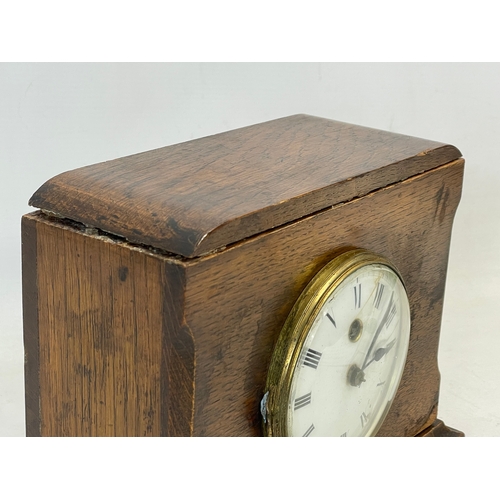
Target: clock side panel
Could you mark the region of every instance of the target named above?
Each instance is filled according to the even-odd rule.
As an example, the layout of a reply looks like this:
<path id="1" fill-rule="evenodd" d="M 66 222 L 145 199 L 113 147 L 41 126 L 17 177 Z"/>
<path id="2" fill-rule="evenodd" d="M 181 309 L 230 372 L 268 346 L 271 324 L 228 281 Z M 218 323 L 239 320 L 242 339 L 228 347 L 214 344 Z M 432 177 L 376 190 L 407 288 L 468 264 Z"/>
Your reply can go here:
<path id="1" fill-rule="evenodd" d="M 31 437 L 39 437 L 41 433 L 40 401 L 39 366 L 39 337 L 38 314 L 37 261 L 37 221 L 33 216 L 23 216 L 21 223 L 22 245 L 22 288 L 23 292 L 24 368 L 25 394 L 25 418 L 26 436 Z"/>
<path id="2" fill-rule="evenodd" d="M 177 392 L 177 379 L 170 376 L 172 369 L 179 371 L 178 357 L 173 356 L 171 346 L 179 349 L 187 366 L 186 336 L 181 324 L 183 297 L 183 268 L 161 257 L 98 234 L 87 234 L 76 224 L 48 217 L 41 213 L 23 216 L 23 272 L 26 407 L 27 436 L 131 436 L 190 435 L 191 395 L 185 403 L 184 391 Z M 169 414 L 170 396 L 182 402 L 177 413 Z M 183 425 L 177 425 L 179 411 L 184 411 Z M 190 371 L 181 385 L 189 387 Z"/>
<path id="3" fill-rule="evenodd" d="M 291 308 L 306 285 L 317 272 L 333 258 L 347 249 L 363 248 L 385 256 L 397 266 L 405 282 L 410 302 L 412 326 L 408 356 L 399 391 L 378 435 L 413 436 L 433 423 L 437 409 L 440 376 L 437 364 L 437 354 L 451 230 L 454 214 L 460 198 L 464 161 L 458 160 L 409 179 L 242 242 L 218 253 L 193 261 L 187 268 L 185 307 L 185 319 L 193 336 L 196 350 L 193 436 L 260 436 L 262 432 L 259 404 L 262 397 L 271 355 L 282 326 Z"/>

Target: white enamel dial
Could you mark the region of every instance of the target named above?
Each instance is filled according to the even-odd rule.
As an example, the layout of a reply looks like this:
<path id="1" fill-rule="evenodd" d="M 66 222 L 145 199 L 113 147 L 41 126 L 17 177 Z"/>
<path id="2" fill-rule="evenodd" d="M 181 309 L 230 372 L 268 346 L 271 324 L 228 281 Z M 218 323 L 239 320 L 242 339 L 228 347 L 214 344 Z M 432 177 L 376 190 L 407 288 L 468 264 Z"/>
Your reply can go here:
<path id="1" fill-rule="evenodd" d="M 278 390 L 288 393 L 281 408 L 284 435 L 309 437 L 320 436 L 374 436 L 383 422 L 397 390 L 403 371 L 409 342 L 410 326 L 410 308 L 404 285 L 396 271 L 385 262 L 381 263 L 372 258 L 368 264 L 352 266 L 352 272 L 346 265 L 347 270 L 335 284 L 314 299 L 319 304 L 314 308 L 302 308 L 301 317 L 311 314 L 304 332 L 295 332 L 299 339 L 293 349 L 293 363 L 283 369 L 288 372 L 288 385 Z"/>

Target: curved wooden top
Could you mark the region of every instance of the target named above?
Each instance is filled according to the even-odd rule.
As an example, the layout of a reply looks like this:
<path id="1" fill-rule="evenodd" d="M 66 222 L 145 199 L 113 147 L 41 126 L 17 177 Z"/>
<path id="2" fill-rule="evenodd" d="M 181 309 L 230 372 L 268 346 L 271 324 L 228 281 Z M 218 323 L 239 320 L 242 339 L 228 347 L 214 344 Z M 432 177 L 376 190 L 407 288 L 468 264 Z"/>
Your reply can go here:
<path id="1" fill-rule="evenodd" d="M 186 257 L 195 257 L 334 205 L 355 198 L 462 157 L 460 151 L 453 146 L 426 140 L 305 115 L 296 115 L 69 171 L 52 178 L 40 187 L 30 199 L 29 204 L 123 237 L 132 242 L 149 245 Z"/>

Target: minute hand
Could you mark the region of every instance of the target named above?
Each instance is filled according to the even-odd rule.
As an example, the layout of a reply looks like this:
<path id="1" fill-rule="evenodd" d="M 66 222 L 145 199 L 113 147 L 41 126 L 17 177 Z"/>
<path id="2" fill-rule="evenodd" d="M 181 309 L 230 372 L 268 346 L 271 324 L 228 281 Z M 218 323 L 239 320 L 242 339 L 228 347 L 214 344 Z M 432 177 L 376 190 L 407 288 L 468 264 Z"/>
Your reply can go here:
<path id="1" fill-rule="evenodd" d="M 391 295 L 387 309 L 376 331 L 369 348 L 364 361 L 361 369 L 364 370 L 366 367 L 372 351 L 384 324 L 386 323 L 388 317 L 393 303 L 394 290 Z"/>

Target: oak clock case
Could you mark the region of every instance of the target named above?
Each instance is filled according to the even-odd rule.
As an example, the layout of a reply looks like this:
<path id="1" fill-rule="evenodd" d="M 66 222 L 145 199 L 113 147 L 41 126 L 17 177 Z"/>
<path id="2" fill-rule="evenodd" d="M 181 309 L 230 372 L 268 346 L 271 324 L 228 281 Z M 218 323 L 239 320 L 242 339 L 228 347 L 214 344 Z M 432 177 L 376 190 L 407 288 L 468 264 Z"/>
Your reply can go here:
<path id="1" fill-rule="evenodd" d="M 25 348 L 26 426 L 27 436 L 212 436 L 325 435 L 438 436 L 459 434 L 438 419 L 440 376 L 437 357 L 452 222 L 460 198 L 464 163 L 458 148 L 442 143 L 306 115 L 296 115 L 61 173 L 41 186 L 29 201 L 37 210 L 22 217 L 24 340 Z M 296 329 L 294 309 L 307 303 L 300 297 L 312 288 L 314 300 Z M 346 255 L 344 278 L 325 277 Z M 409 303 L 411 335 L 406 328 L 405 296 Z M 269 391 L 264 413 L 267 421 L 263 428 L 261 401 Z M 280 335 L 285 324 L 293 325 L 288 334 Z M 393 314 L 392 299 L 398 306 Z"/>
<path id="2" fill-rule="evenodd" d="M 389 409 L 401 379 L 409 343 L 410 325 L 409 303 L 402 280 L 397 270 L 387 259 L 363 250 L 353 250 L 336 257 L 316 275 L 303 292 L 294 306 L 280 335 L 271 363 L 262 409 L 266 436 L 337 436 L 342 437 L 375 435 Z"/>

